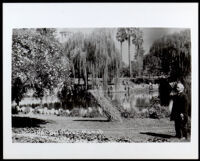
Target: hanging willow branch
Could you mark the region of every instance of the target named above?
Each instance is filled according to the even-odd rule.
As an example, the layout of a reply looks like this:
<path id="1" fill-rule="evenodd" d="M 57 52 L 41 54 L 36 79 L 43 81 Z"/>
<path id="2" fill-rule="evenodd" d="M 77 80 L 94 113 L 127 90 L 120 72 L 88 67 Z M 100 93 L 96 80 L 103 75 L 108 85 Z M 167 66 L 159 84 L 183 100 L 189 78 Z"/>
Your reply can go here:
<path id="1" fill-rule="evenodd" d="M 66 50 L 68 56 L 72 61 L 74 65 L 76 73 L 79 73 L 79 76 L 83 76 L 84 79 L 86 84 L 88 84 L 88 79 L 86 75 L 91 74 L 93 82 L 94 84 L 94 78 L 101 77 L 103 81 L 104 88 L 107 88 L 108 80 L 112 80 L 114 77 L 118 77 L 119 64 L 120 60 L 120 55 L 118 50 L 115 46 L 115 44 L 110 31 L 105 29 L 98 29 L 94 31 L 94 32 L 87 36 L 83 36 L 85 35 L 79 33 L 72 38 L 65 44 Z"/>

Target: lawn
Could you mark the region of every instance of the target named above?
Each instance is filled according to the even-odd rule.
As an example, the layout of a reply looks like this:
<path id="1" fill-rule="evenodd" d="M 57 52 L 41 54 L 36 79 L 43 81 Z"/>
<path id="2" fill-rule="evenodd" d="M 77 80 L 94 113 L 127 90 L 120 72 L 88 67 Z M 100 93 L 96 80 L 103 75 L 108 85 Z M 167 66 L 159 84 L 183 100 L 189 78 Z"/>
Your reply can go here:
<path id="1" fill-rule="evenodd" d="M 37 114 L 33 115 L 27 114 L 29 115 L 13 115 L 12 118 L 13 142 L 76 142 L 78 137 L 79 142 L 128 142 L 175 142 L 190 141 L 188 140 L 180 140 L 175 138 L 174 122 L 170 121 L 169 118 L 155 119 L 146 118 L 124 119 L 123 122 L 108 122 L 106 118 L 92 118 L 72 117 L 68 117 L 43 115 Z M 99 133 L 101 133 L 101 141 L 99 141 Z M 73 136 L 73 141 L 68 138 Z M 40 132 L 41 130 L 45 131 L 45 134 Z M 56 139 L 59 135 L 59 140 Z M 51 133 L 57 133 L 55 134 L 48 134 Z M 68 135 L 65 133 L 71 133 Z M 94 139 L 87 139 L 92 138 Z"/>

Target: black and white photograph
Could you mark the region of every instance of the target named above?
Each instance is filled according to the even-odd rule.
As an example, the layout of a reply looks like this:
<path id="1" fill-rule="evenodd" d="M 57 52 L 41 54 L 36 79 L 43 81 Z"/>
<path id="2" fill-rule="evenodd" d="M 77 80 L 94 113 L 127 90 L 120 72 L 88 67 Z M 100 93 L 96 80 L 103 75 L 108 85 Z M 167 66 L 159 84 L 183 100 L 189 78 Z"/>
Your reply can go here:
<path id="1" fill-rule="evenodd" d="M 4 100 L 4 117 L 8 118 L 4 122 L 4 128 L 9 129 L 4 132 L 5 141 L 8 147 L 33 147 L 24 151 L 16 152 L 11 151 L 7 153 L 18 157 L 25 153 L 24 158 L 34 158 L 34 154 L 38 154 L 36 146 L 44 150 L 43 158 L 48 158 L 47 154 L 49 149 L 49 156 L 54 156 L 52 151 L 59 155 L 70 154 L 71 158 L 90 158 L 89 153 L 101 154 L 107 149 L 104 157 L 125 158 L 141 155 L 138 159 L 144 157 L 157 158 L 164 153 L 169 158 L 176 158 L 182 153 L 180 148 L 174 148 L 184 146 L 189 148 L 192 143 L 197 148 L 197 140 L 198 129 L 196 125 L 198 120 L 197 86 L 198 68 L 196 63 L 198 55 L 196 34 L 197 29 L 192 20 L 187 24 L 177 10 L 177 18 L 181 16 L 179 25 L 170 25 L 179 21 L 176 17 L 167 25 L 159 24 L 158 17 L 156 19 L 152 11 L 152 20 L 147 20 L 147 24 L 151 21 L 151 25 L 146 25 L 140 15 L 136 24 L 131 22 L 135 20 L 131 16 L 123 19 L 121 15 L 118 20 L 116 10 L 121 6 L 113 5 L 114 10 L 110 10 L 112 4 L 108 5 L 82 4 L 64 4 L 63 6 L 55 5 L 55 9 L 51 14 L 53 4 L 44 5 L 46 4 L 33 4 L 34 13 L 29 14 L 30 5 L 23 4 L 23 9 L 14 16 L 20 18 L 13 20 L 13 25 L 8 25 L 5 33 L 9 33 L 9 37 L 6 41 L 9 55 L 4 54 L 4 73 L 7 79 L 3 82 L 7 84 Z M 67 152 L 62 148 L 54 149 L 61 144 L 72 150 L 79 146 L 74 152 Z M 104 17 L 109 12 L 107 19 L 98 18 L 101 8 L 105 9 Z M 11 5 L 7 4 L 8 9 L 17 11 L 21 4 Z M 170 147 L 181 151 L 173 151 L 174 155 L 170 156 Z M 150 145 L 158 147 L 158 156 L 152 155 L 157 152 Z M 188 154 L 179 156 L 185 158 L 191 157 L 188 150 Z M 132 6 L 137 9 L 138 15 L 141 11 L 136 4 Z M 171 19 L 162 17 L 160 23 L 165 21 Z M 88 147 L 94 151 L 88 152 L 84 146 Z M 124 11 L 132 7 L 124 5 Z M 155 11 L 161 11 L 154 4 Z M 188 9 L 188 17 L 190 17 L 192 12 Z M 146 12 L 151 11 L 146 4 Z M 185 9 L 194 7 L 185 5 Z M 139 146 L 138 155 L 131 155 L 136 153 Z M 12 13 L 8 16 L 12 21 Z M 133 151 L 128 147 L 136 147 Z M 101 146 L 100 150 L 93 148 Z M 117 147 L 118 154 L 114 153 Z M 105 23 L 112 20 L 109 25 Z M 87 13 L 86 8 L 91 8 Z M 129 13 L 124 13 L 125 18 Z M 148 153 L 145 157 L 141 154 Z M 95 26 L 99 19 L 100 23 Z M 172 6 L 172 11 L 176 11 Z M 69 9 L 68 5 L 73 7 Z"/>
<path id="2" fill-rule="evenodd" d="M 191 99 L 191 46 L 190 29 L 172 28 L 146 28 L 122 27 L 120 28 L 69 28 L 59 29 L 55 28 L 13 29 L 12 42 L 12 141 L 29 143 L 64 142 L 74 143 L 75 142 L 93 142 L 97 143 L 112 142 L 186 142 L 190 141 Z"/>

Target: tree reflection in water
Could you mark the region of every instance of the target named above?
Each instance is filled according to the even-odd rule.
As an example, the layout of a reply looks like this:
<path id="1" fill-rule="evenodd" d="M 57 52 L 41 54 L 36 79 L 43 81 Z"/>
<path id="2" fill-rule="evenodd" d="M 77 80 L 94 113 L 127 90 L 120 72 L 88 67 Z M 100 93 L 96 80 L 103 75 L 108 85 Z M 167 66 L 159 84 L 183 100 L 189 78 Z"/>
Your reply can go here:
<path id="1" fill-rule="evenodd" d="M 115 102 L 117 101 L 125 110 L 130 111 L 128 110 L 135 109 L 137 111 L 141 111 L 141 110 L 150 106 L 151 100 L 153 97 L 157 97 L 158 96 L 158 92 L 156 91 L 150 91 L 146 90 L 148 91 L 143 92 L 145 91 L 136 92 L 132 91 L 129 96 L 128 92 L 111 92 L 107 95 L 109 99 L 113 102 Z"/>

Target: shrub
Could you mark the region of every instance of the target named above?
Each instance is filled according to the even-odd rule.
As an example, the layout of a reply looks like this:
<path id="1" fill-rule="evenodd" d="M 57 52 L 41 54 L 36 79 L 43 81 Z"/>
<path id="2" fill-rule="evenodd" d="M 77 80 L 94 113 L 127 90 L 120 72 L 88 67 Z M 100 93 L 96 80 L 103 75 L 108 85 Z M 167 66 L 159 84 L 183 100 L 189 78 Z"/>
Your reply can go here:
<path id="1" fill-rule="evenodd" d="M 169 82 L 166 78 L 162 78 L 160 79 L 159 88 L 159 92 L 160 104 L 165 106 L 169 104 L 170 98 L 170 94 L 172 90 L 171 86 L 170 86 Z"/>
<path id="2" fill-rule="evenodd" d="M 46 103 L 43 104 L 44 107 L 48 107 L 48 104 Z"/>
<path id="3" fill-rule="evenodd" d="M 158 98 L 157 97 L 153 97 L 150 101 L 151 102 L 145 102 L 145 101 L 141 99 L 138 104 L 142 103 L 140 104 L 144 105 L 138 108 L 143 108 L 139 110 L 139 111 L 133 108 L 127 109 L 126 109 L 123 111 L 121 111 L 121 116 L 125 118 L 151 118 L 156 119 L 168 117 L 170 116 L 170 112 L 168 108 L 168 106 L 161 106 Z"/>
<path id="4" fill-rule="evenodd" d="M 12 114 L 18 114 L 19 113 L 16 107 L 17 106 L 12 106 Z"/>
<path id="5" fill-rule="evenodd" d="M 182 80 L 182 81 L 185 88 L 185 92 L 187 97 L 189 109 L 188 107 L 188 114 L 191 118 L 191 78 L 192 77 L 188 76 L 186 77 Z"/>
<path id="6" fill-rule="evenodd" d="M 135 118 L 137 115 L 138 114 L 134 108 L 132 108 L 128 110 L 126 108 L 122 113 L 121 111 L 121 116 L 125 118 Z"/>
<path id="7" fill-rule="evenodd" d="M 170 112 L 167 106 L 161 106 L 160 104 L 156 104 L 152 106 L 148 109 L 149 117 L 150 118 L 156 119 L 168 117 L 170 116 Z"/>
<path id="8" fill-rule="evenodd" d="M 70 112 L 70 116 L 75 117 L 81 116 L 80 115 L 80 108 L 73 108 Z"/>
<path id="9" fill-rule="evenodd" d="M 25 94 L 27 91 L 27 86 L 25 85 L 20 77 L 15 77 L 17 78 L 12 78 L 12 101 L 15 101 L 18 106 L 19 104 L 19 103 L 23 98 Z"/>
<path id="10" fill-rule="evenodd" d="M 149 103 L 148 99 L 144 98 L 137 98 L 136 103 L 136 107 L 139 107 L 140 110 L 149 106 L 150 106 L 150 101 Z"/>
<path id="11" fill-rule="evenodd" d="M 30 106 L 34 109 L 39 106 L 41 105 L 39 104 L 33 104 Z"/>
<path id="12" fill-rule="evenodd" d="M 49 107 L 50 109 L 54 108 L 54 107 L 53 103 L 49 103 Z"/>
<path id="13" fill-rule="evenodd" d="M 92 111 L 90 113 L 88 110 L 88 114 L 87 112 L 86 117 L 94 118 L 97 117 L 101 116 L 97 108 L 92 108 Z"/>
<path id="14" fill-rule="evenodd" d="M 62 108 L 66 109 L 71 109 L 75 107 L 85 107 L 85 108 L 90 106 L 92 107 L 97 106 L 95 101 L 92 97 L 92 96 L 87 90 L 84 86 L 73 84 L 65 82 L 63 85 L 63 88 L 59 91 L 57 95 L 59 99 L 62 103 Z"/>
<path id="15" fill-rule="evenodd" d="M 55 102 L 54 104 L 54 108 L 57 109 L 61 108 L 61 103 L 59 102 Z"/>

